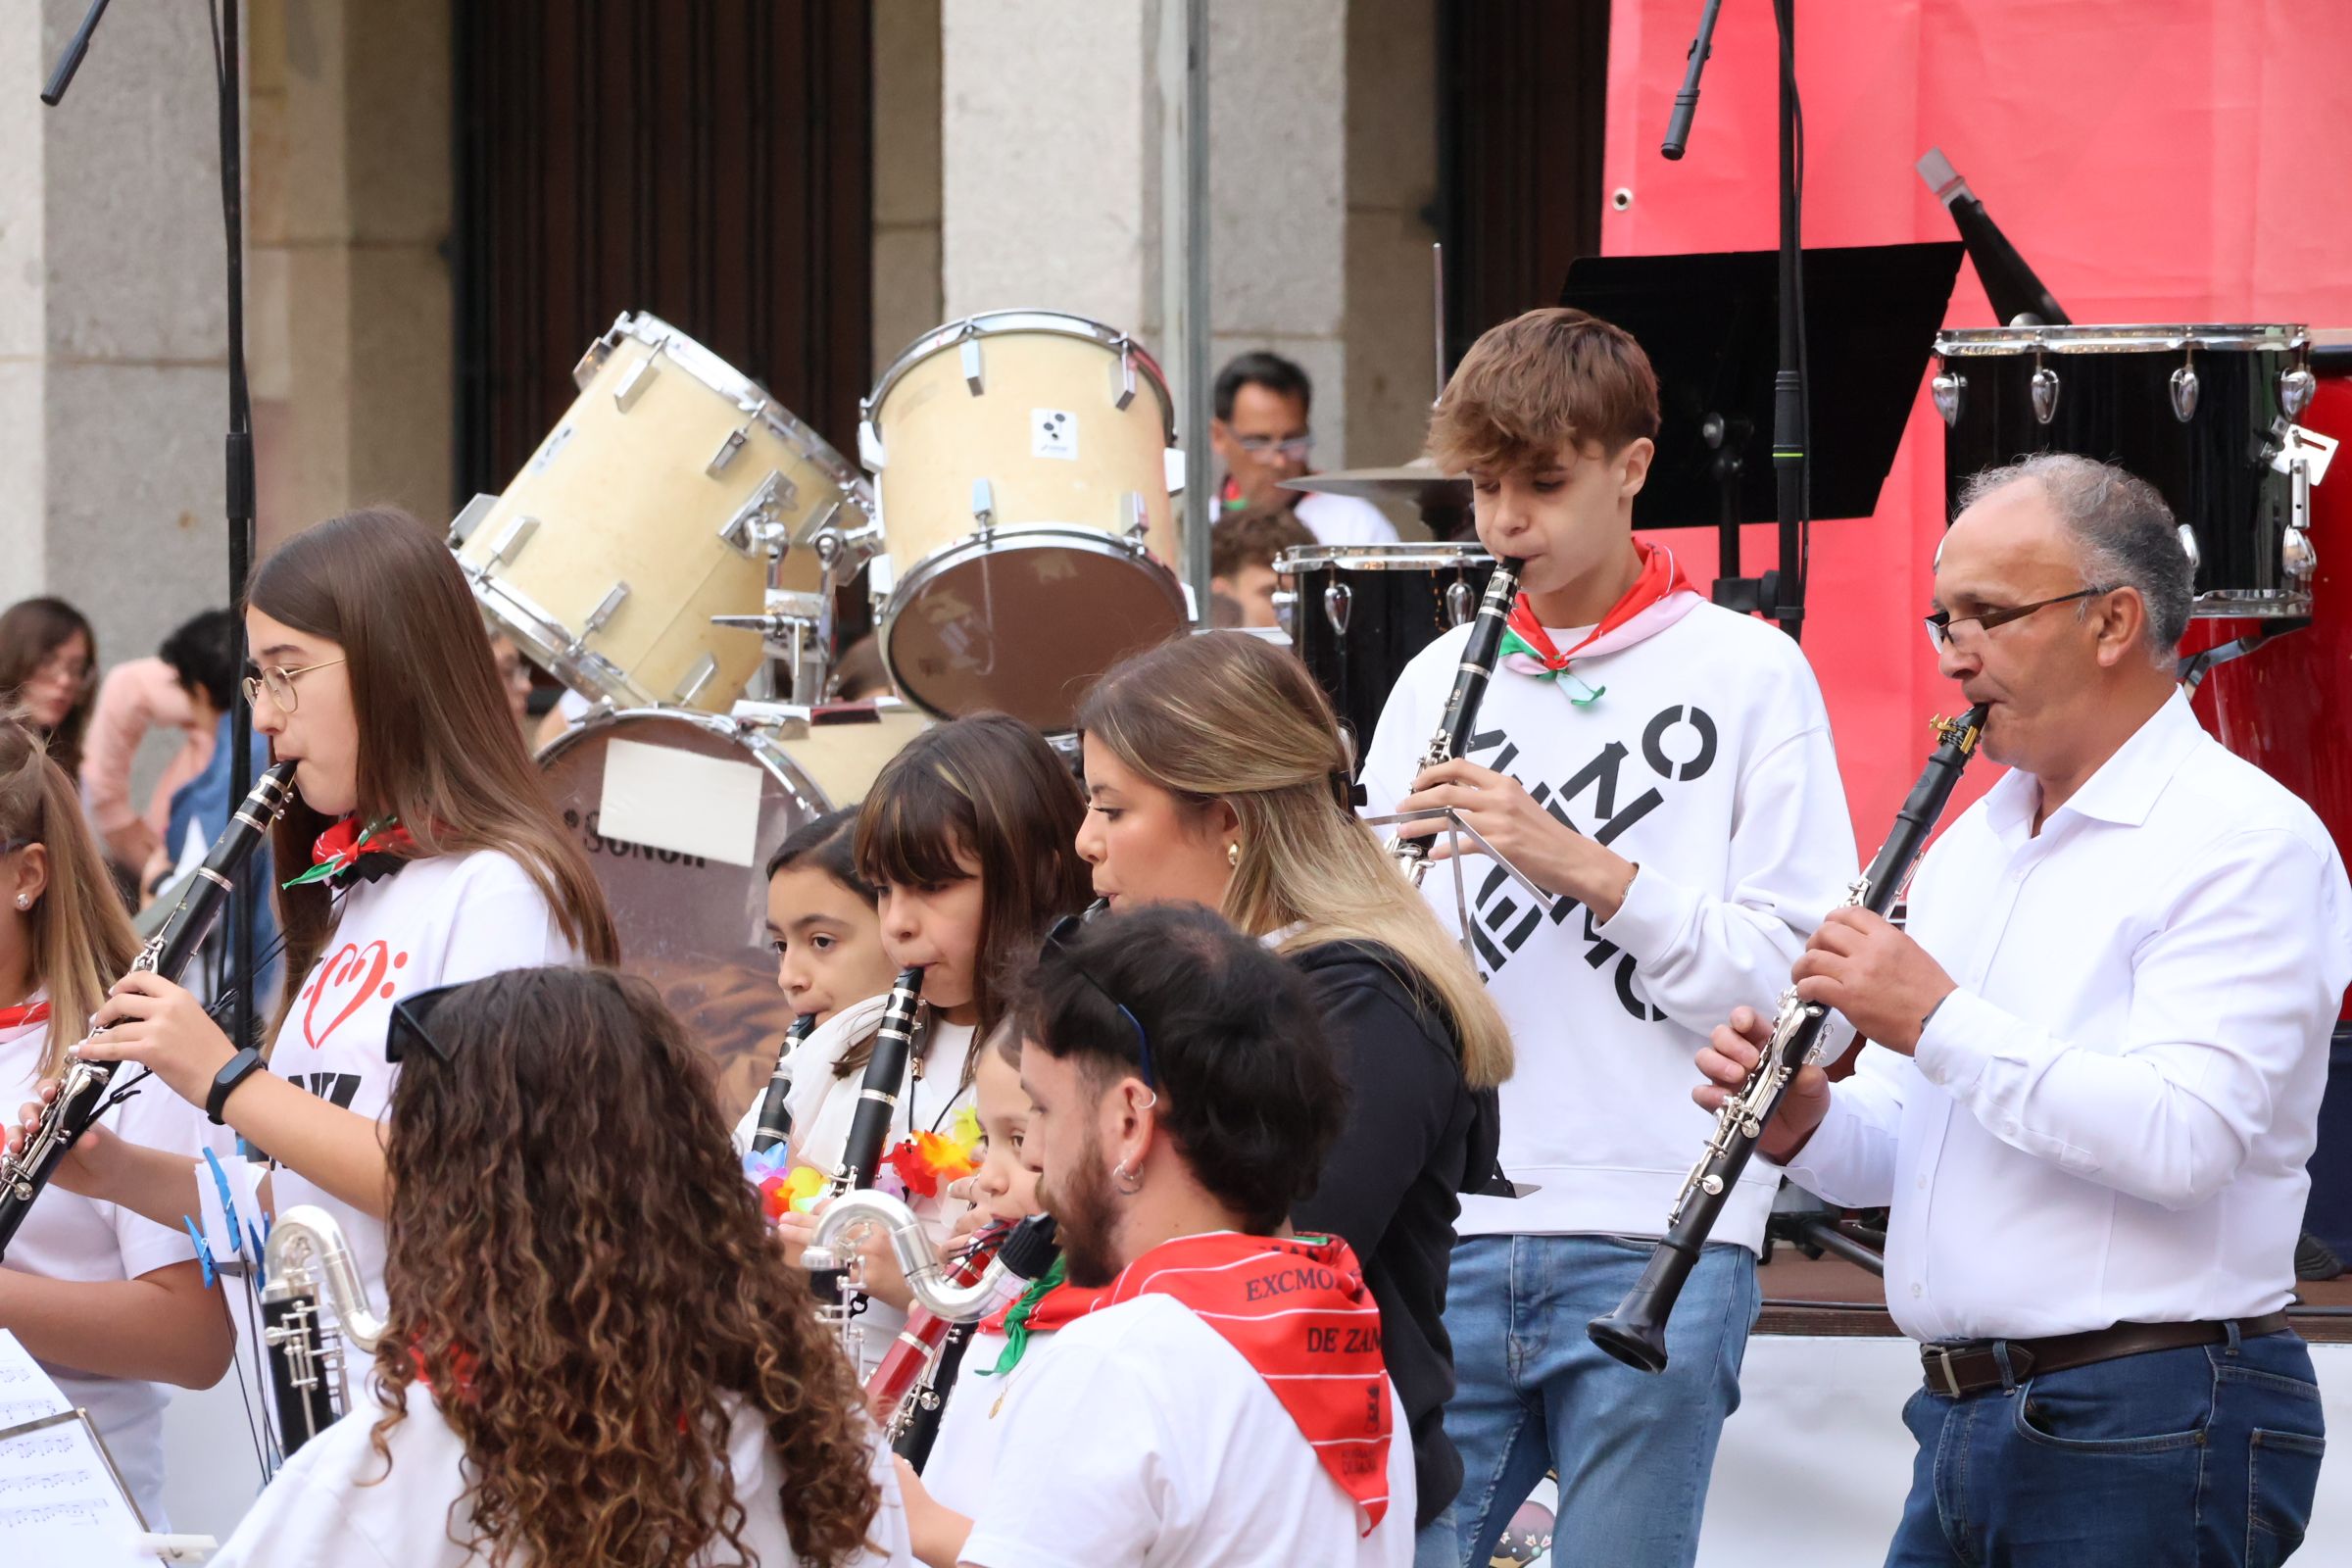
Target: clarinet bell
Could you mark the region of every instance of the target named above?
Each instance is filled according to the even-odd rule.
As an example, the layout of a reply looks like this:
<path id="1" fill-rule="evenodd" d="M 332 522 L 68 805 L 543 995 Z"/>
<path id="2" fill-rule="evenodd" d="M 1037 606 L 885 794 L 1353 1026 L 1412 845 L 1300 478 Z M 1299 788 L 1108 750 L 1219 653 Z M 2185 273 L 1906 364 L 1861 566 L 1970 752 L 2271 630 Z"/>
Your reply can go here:
<path id="1" fill-rule="evenodd" d="M 1664 1372 L 1669 1360 L 1664 1341 L 1663 1318 L 1656 1314 L 1654 1298 L 1639 1292 L 1627 1298 L 1616 1311 L 1591 1321 L 1587 1332 L 1593 1343 L 1617 1360 L 1637 1370 L 1653 1374 Z"/>

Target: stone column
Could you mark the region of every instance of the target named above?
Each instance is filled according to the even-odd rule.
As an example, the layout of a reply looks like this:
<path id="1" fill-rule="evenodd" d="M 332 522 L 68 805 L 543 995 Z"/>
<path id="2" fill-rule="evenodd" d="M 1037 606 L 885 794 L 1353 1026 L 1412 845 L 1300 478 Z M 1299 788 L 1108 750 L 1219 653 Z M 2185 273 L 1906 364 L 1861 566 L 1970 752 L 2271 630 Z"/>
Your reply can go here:
<path id="1" fill-rule="evenodd" d="M 62 107 L 43 108 L 34 91 L 87 9 L 81 0 L 22 0 L 0 10 L 0 602 L 47 592 L 72 600 L 92 618 L 106 662 L 148 653 L 180 618 L 227 597 L 222 440 L 225 429 L 225 318 L 214 60 L 202 5 L 130 5 L 110 10 Z"/>

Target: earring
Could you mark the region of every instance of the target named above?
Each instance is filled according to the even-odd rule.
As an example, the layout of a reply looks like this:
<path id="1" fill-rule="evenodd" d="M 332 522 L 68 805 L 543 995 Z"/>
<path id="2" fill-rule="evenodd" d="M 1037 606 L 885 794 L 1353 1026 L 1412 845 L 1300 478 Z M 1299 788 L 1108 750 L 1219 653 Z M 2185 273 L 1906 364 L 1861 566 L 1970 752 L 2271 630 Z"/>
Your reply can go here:
<path id="1" fill-rule="evenodd" d="M 1127 1164 L 1123 1161 L 1113 1166 L 1114 1183 L 1120 1193 L 1131 1196 L 1140 1191 L 1140 1180 L 1128 1169 Z"/>
<path id="2" fill-rule="evenodd" d="M 1240 844 L 1236 841 L 1229 844 L 1227 856 L 1229 867 L 1237 869 L 1241 856 Z"/>
<path id="3" fill-rule="evenodd" d="M 15 902 L 17 907 L 21 910 L 28 909 L 31 903 L 30 897 L 26 895 L 20 895 Z"/>

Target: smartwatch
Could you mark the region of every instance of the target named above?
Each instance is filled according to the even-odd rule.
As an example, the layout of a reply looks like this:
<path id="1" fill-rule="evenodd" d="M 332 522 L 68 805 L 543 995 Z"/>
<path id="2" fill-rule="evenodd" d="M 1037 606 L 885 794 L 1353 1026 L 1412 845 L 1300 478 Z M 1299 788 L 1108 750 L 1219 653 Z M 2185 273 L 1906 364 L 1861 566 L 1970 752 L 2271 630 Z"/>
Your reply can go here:
<path id="1" fill-rule="evenodd" d="M 264 1065 L 261 1054 L 256 1048 L 248 1047 L 241 1050 L 217 1072 L 204 1105 L 210 1120 L 215 1126 L 223 1124 L 222 1110 L 228 1098 L 245 1079 Z"/>

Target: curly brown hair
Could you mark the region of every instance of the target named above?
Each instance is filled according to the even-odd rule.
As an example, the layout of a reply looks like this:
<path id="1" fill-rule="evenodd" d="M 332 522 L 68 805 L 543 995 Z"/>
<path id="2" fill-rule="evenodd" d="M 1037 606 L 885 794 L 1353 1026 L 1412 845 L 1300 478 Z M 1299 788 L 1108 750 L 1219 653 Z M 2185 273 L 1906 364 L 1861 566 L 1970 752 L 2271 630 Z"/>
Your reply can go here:
<path id="1" fill-rule="evenodd" d="M 374 1363 L 382 1408 L 371 1442 L 389 1465 L 385 1435 L 404 1419 L 409 1385 L 422 1382 L 465 1447 L 466 1489 L 450 1517 L 470 1511 L 468 1546 L 493 1562 L 689 1565 L 722 1542 L 743 1558 L 746 1517 L 727 1463 L 731 1393 L 764 1421 L 786 1477 L 779 1500 L 793 1547 L 804 1562 L 831 1567 L 858 1554 L 880 1505 L 862 1398 L 850 1364 L 818 1325 L 813 1295 L 772 1241 L 735 1156 L 708 1062 L 649 984 L 608 971 L 542 968 L 508 971 L 436 997 L 425 1019 L 433 1050 L 408 1049 L 393 1091 L 386 1152 L 394 1193 L 386 1269 L 387 1324 Z"/>

